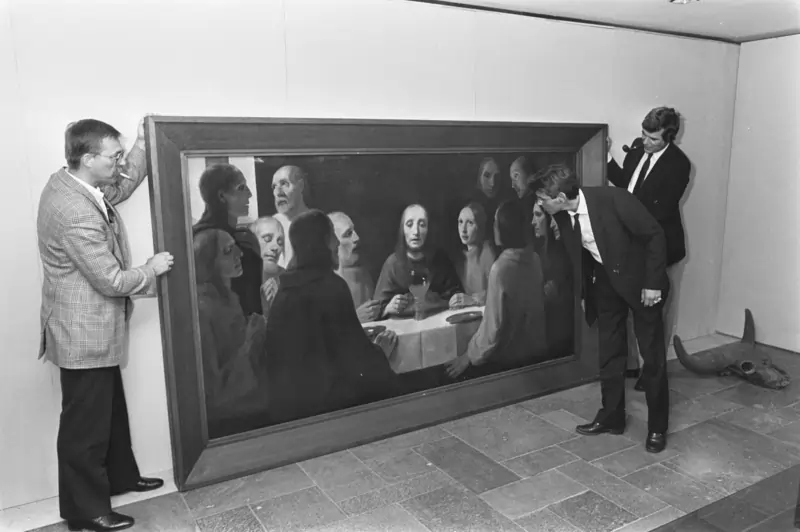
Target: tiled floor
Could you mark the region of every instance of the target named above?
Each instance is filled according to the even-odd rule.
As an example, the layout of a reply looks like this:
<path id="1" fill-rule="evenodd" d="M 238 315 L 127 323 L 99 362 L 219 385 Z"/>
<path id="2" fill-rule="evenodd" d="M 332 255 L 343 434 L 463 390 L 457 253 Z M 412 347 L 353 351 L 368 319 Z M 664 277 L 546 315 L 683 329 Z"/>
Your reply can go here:
<path id="1" fill-rule="evenodd" d="M 381 531 L 414 532 L 465 531 L 632 532 L 656 530 L 734 532 L 791 530 L 800 474 L 800 433 L 800 356 L 770 349 L 776 362 L 793 375 L 795 381 L 786 389 L 778 392 L 761 389 L 731 377 L 700 378 L 688 373 L 674 360 L 670 361 L 671 431 L 666 452 L 653 456 L 642 448 L 646 429 L 644 395 L 630 389 L 628 396 L 628 428 L 623 436 L 579 437 L 574 431 L 575 424 L 594 417 L 600 395 L 595 383 L 259 474 L 180 494 L 174 493 L 119 508 L 137 519 L 136 531 Z M 61 523 L 38 530 L 49 532 L 67 530 Z"/>

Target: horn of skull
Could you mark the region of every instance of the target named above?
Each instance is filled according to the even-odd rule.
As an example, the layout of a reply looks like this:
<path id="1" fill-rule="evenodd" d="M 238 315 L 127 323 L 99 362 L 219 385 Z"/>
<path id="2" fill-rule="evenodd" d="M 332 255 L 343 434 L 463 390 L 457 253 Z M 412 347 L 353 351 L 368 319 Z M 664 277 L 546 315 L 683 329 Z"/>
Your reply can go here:
<path id="1" fill-rule="evenodd" d="M 677 356 L 682 365 L 691 371 L 700 375 L 735 375 L 755 385 L 770 389 L 782 389 L 789 385 L 790 377 L 784 370 L 774 365 L 770 355 L 755 344 L 755 329 L 753 317 L 750 310 L 746 308 L 744 332 L 741 341 L 716 348 L 705 354 L 701 357 L 689 355 L 678 335 L 674 335 L 674 345 Z"/>

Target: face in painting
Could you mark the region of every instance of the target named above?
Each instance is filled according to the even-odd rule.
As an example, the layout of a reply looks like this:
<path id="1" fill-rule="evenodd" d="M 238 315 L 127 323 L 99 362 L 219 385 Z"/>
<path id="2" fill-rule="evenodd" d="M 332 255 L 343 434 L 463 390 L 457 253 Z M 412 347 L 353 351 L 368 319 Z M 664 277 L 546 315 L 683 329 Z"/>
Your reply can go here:
<path id="1" fill-rule="evenodd" d="M 236 244 L 232 236 L 226 232 L 220 232 L 218 240 L 218 244 L 217 267 L 221 277 L 226 278 L 234 278 L 242 275 L 241 252 L 239 248 Z"/>
<path id="2" fill-rule="evenodd" d="M 339 213 L 332 218 L 335 234 L 338 240 L 338 254 L 339 265 L 343 267 L 350 267 L 356 265 L 359 259 L 359 247 L 360 238 L 355 229 L 353 221 L 345 214 Z"/>
<path id="3" fill-rule="evenodd" d="M 249 215 L 249 201 L 252 196 L 252 194 L 243 175 L 239 174 L 229 190 L 220 192 L 221 201 L 226 205 L 229 215 L 237 218 Z"/>
<path id="4" fill-rule="evenodd" d="M 516 191 L 518 197 L 522 198 L 526 194 L 528 183 L 528 176 L 525 172 L 520 161 L 516 159 L 510 168 L 510 175 L 512 188 Z"/>
<path id="5" fill-rule="evenodd" d="M 499 187 L 500 171 L 495 159 L 490 159 L 481 166 L 479 179 L 482 192 L 489 198 L 494 198 L 497 194 Z"/>
<path id="6" fill-rule="evenodd" d="M 303 180 L 297 176 L 297 169 L 294 167 L 286 166 L 281 168 L 274 174 L 272 185 L 274 199 L 277 212 L 283 214 L 297 209 L 301 202 L 304 184 Z"/>
<path id="7" fill-rule="evenodd" d="M 255 233 L 258 238 L 261 250 L 261 257 L 265 264 L 271 264 L 276 265 L 281 256 L 284 251 L 284 245 L 285 237 L 283 227 L 277 220 L 272 218 L 265 220 L 259 220 L 255 228 Z"/>
<path id="8" fill-rule="evenodd" d="M 642 137 L 645 153 L 656 153 L 665 147 L 667 143 L 663 139 L 663 134 L 664 130 L 663 128 L 655 132 L 649 132 L 642 130 Z"/>
<path id="9" fill-rule="evenodd" d="M 402 222 L 404 235 L 407 247 L 411 251 L 419 251 L 424 247 L 428 232 L 428 217 L 424 208 L 418 205 L 414 205 L 407 208 L 403 216 Z"/>
<path id="10" fill-rule="evenodd" d="M 89 170 L 97 185 L 114 184 L 118 178 L 121 168 L 125 163 L 124 154 L 124 150 L 118 139 L 108 138 L 103 139 L 99 153 L 93 154 L 86 154 L 84 159 Z"/>
<path id="11" fill-rule="evenodd" d="M 531 224 L 534 229 L 534 233 L 537 238 L 545 237 L 546 231 L 545 232 L 547 221 L 546 214 L 542 206 L 538 202 L 533 205 L 532 216 L 532 220 Z"/>
<path id="12" fill-rule="evenodd" d="M 462 244 L 468 246 L 477 244 L 478 230 L 477 225 L 473 211 L 469 207 L 465 207 L 461 211 L 458 218 L 458 226 L 459 234 Z"/>

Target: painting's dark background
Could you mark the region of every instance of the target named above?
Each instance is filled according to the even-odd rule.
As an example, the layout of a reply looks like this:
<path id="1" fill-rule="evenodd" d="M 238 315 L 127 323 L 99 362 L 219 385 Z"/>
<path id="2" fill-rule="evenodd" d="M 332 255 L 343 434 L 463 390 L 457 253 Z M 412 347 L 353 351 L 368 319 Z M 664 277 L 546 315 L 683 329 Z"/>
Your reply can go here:
<path id="1" fill-rule="evenodd" d="M 305 197 L 307 206 L 324 212 L 341 211 L 350 216 L 361 241 L 361 261 L 376 281 L 384 262 L 396 245 L 402 211 L 410 204 L 419 203 L 427 208 L 431 217 L 428 238 L 454 256 L 460 249 L 457 228 L 457 217 L 460 209 L 470 201 L 476 192 L 480 162 L 485 157 L 494 157 L 500 169 L 500 197 L 504 199 L 517 198 L 511 186 L 509 167 L 521 155 L 527 156 L 535 171 L 554 163 L 565 163 L 574 167 L 574 153 L 555 152 L 515 153 L 437 153 L 301 156 L 265 156 L 254 159 L 259 217 L 276 213 L 271 187 L 273 175 L 283 165 L 295 165 L 304 169 L 308 176 Z"/>

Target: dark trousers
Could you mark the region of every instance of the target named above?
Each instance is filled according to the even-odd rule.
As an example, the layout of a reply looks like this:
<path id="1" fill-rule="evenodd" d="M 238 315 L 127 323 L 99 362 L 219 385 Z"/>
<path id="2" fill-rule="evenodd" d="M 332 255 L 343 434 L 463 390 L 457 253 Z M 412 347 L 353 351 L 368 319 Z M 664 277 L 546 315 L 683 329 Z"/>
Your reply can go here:
<path id="1" fill-rule="evenodd" d="M 595 282 L 594 287 L 595 303 L 598 315 L 602 406 L 594 421 L 609 425 L 619 426 L 625 423 L 625 371 L 627 367 L 627 320 L 629 309 L 633 312 L 635 334 L 643 362 L 642 377 L 648 409 L 648 431 L 665 433 L 668 427 L 669 405 L 669 394 L 666 365 L 666 352 L 662 308 L 668 294 L 662 291 L 662 302 L 650 307 L 630 307 L 626 301 L 613 287 L 603 266 L 598 264 L 595 268 Z"/>
<path id="2" fill-rule="evenodd" d="M 133 487 L 141 476 L 132 450 L 127 409 L 119 366 L 106 368 L 78 370 L 61 369 L 62 409 L 57 442 L 60 514 L 65 520 L 88 519 L 105 515 L 111 512 L 110 495 L 123 492 Z"/>

